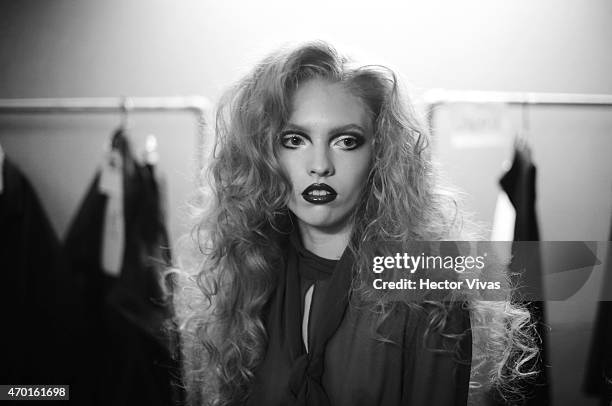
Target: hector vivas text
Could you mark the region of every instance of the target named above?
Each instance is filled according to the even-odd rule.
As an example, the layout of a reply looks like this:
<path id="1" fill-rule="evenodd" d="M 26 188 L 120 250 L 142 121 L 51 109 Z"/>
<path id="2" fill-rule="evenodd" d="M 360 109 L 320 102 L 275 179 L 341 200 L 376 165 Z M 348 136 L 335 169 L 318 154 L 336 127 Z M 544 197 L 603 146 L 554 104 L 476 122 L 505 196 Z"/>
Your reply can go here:
<path id="1" fill-rule="evenodd" d="M 407 253 L 397 253 L 393 256 L 374 256 L 372 271 L 378 275 L 387 270 L 400 270 L 406 273 L 406 278 L 390 281 L 386 281 L 381 278 L 375 278 L 372 285 L 376 289 L 403 289 L 414 290 L 418 289 L 435 290 L 447 290 L 476 289 L 497 290 L 501 288 L 500 282 L 484 282 L 477 278 L 468 278 L 460 280 L 453 278 L 451 280 L 425 277 L 414 278 L 416 271 L 429 271 L 428 275 L 441 272 L 454 272 L 461 274 L 472 271 L 482 271 L 485 267 L 485 260 L 486 254 L 479 256 L 426 255 L 422 253 L 418 255 L 411 255 Z"/>

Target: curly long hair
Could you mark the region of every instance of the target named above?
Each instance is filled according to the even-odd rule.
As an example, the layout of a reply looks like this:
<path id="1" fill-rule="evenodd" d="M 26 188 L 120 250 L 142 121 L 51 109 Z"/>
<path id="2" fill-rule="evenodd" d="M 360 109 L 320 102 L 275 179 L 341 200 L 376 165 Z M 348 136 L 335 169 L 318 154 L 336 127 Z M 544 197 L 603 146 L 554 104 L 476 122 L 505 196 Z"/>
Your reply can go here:
<path id="1" fill-rule="evenodd" d="M 181 334 L 188 404 L 226 405 L 240 403 L 247 398 L 255 369 L 264 357 L 267 337 L 261 314 L 274 289 L 278 274 L 284 270 L 282 248 L 291 214 L 287 208 L 292 186 L 279 164 L 280 133 L 290 116 L 292 96 L 301 84 L 314 78 L 342 84 L 364 103 L 372 121 L 374 132 L 373 163 L 360 201 L 352 215 L 352 236 L 348 247 L 356 256 L 350 300 L 375 308 L 382 323 L 396 304 L 370 284 L 369 260 L 362 248 L 370 241 L 419 241 L 470 240 L 478 237 L 459 208 L 454 190 L 443 188 L 432 160 L 427 131 L 400 90 L 397 77 L 390 69 L 376 65 L 356 65 L 324 42 L 315 42 L 279 51 L 267 57 L 221 99 L 216 115 L 215 144 L 209 167 L 203 172 L 195 205 L 196 226 L 191 234 L 192 248 L 183 258 L 192 261 L 180 264 L 182 279 L 175 301 Z M 472 369 L 472 380 L 494 385 L 511 393 L 516 382 L 537 372 L 532 367 L 538 352 L 529 313 L 507 298 L 493 303 L 473 297 L 463 298 L 470 313 L 474 351 Z M 431 326 L 443 324 L 448 308 L 438 302 L 438 310 L 431 313 L 429 320 Z"/>

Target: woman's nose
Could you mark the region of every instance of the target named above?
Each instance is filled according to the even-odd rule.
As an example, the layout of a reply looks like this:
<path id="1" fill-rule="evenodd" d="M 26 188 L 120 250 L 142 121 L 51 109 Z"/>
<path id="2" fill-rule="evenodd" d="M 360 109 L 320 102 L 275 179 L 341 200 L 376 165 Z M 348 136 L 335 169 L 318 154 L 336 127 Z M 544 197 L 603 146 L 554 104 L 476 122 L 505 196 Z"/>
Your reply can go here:
<path id="1" fill-rule="evenodd" d="M 334 166 L 331 158 L 329 155 L 329 151 L 325 148 L 313 148 L 308 170 L 310 175 L 317 176 L 329 176 L 333 175 L 334 171 Z"/>

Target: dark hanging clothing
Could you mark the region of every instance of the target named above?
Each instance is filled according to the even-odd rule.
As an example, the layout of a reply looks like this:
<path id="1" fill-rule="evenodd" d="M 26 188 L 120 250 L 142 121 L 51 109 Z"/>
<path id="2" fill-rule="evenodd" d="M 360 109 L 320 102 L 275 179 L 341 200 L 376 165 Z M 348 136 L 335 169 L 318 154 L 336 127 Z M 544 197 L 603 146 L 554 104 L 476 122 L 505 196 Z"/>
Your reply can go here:
<path id="1" fill-rule="evenodd" d="M 514 231 L 514 241 L 539 241 L 539 230 L 536 213 L 536 168 L 531 160 L 528 146 L 516 147 L 512 165 L 509 171 L 501 178 L 500 183 L 516 211 L 516 217 Z M 518 292 L 519 296 L 530 298 L 543 298 L 543 280 L 541 258 L 541 253 L 536 245 L 513 244 L 513 259 L 510 264 L 511 274 L 520 275 L 520 280 L 514 282 L 524 290 Z M 532 300 L 526 304 L 532 316 L 537 322 L 537 330 L 542 340 L 540 345 L 541 357 L 536 366 L 541 372 L 534 384 L 530 384 L 530 392 L 526 405 L 544 405 L 549 404 L 549 395 L 547 371 L 546 327 L 544 323 L 545 308 L 542 300 Z M 516 258 L 522 258 L 532 265 L 524 269 L 523 263 L 517 263 Z M 516 250 L 528 250 L 520 253 Z"/>
<path id="2" fill-rule="evenodd" d="M 535 207 L 536 195 L 536 168 L 531 160 L 529 155 L 524 148 L 516 148 L 513 160 L 511 167 L 508 171 L 500 180 L 500 184 L 517 212 L 514 230 L 514 241 L 539 241 L 539 231 L 537 220 Z"/>
<path id="3" fill-rule="evenodd" d="M 255 379 L 247 405 L 301 405 L 366 406 L 371 405 L 394 406 L 398 405 L 427 406 L 466 405 L 467 401 L 471 358 L 470 314 L 459 306 L 451 311 L 445 333 L 467 333 L 461 338 L 459 355 L 454 350 L 456 342 L 444 339 L 438 334 L 432 333 L 424 340 L 427 317 L 426 311 L 418 311 L 400 303 L 376 331 L 377 315 L 366 307 L 358 307 L 350 303 L 349 295 L 353 257 L 347 249 L 338 262 L 321 258 L 304 250 L 295 231 L 287 248 L 286 272 L 282 273 L 265 317 L 269 340 L 265 357 L 255 373 Z M 304 347 L 301 331 L 304 295 L 310 284 L 314 284 L 308 332 L 308 353 Z M 435 352 L 432 348 L 449 350 Z"/>
<path id="4" fill-rule="evenodd" d="M 584 389 L 587 394 L 600 397 L 600 405 L 608 406 L 612 400 L 612 301 L 602 301 L 599 302 L 593 337 L 592 339 L 584 384 Z M 604 276 L 602 292 L 612 292 L 612 250 L 608 244 L 607 258 L 604 264 Z M 609 238 L 608 241 L 612 241 L 612 221 L 611 221 Z"/>
<path id="5" fill-rule="evenodd" d="M 169 255 L 167 234 L 161 213 L 159 194 L 152 169 L 134 162 L 125 139 L 118 147 L 123 158 L 123 212 L 125 224 L 125 246 L 120 275 L 116 276 L 107 275 L 102 268 L 102 236 L 107 196 L 99 192 L 100 173 L 97 174 L 69 230 L 64 248 L 72 270 L 79 283 L 82 301 L 82 312 L 79 316 L 77 325 L 82 327 L 81 345 L 77 352 L 81 361 L 81 379 L 71 390 L 77 403 L 91 405 L 172 405 L 182 396 L 174 382 L 178 381 L 180 368 L 174 354 L 176 343 L 175 337 L 166 331 L 166 323 L 171 317 L 172 309 L 162 290 L 162 277 Z"/>
<path id="6" fill-rule="evenodd" d="M 62 271 L 59 242 L 31 184 L 11 161 L 5 157 L 2 164 L 3 190 L 0 194 L 0 268 L 2 275 L 1 312 L 3 343 L 0 373 L 0 384 L 68 384 L 67 375 L 70 371 L 66 357 L 69 341 L 66 314 L 68 307 L 68 293 L 66 276 Z"/>

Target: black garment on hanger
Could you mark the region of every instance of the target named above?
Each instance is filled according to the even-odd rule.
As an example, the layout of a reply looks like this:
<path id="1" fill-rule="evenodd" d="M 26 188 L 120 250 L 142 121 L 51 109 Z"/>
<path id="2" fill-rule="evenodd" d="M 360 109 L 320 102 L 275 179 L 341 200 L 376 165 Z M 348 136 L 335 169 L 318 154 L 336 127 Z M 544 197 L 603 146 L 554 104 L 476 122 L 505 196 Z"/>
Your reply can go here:
<path id="1" fill-rule="evenodd" d="M 123 173 L 125 236 L 125 247 L 121 272 L 118 277 L 107 275 L 101 268 L 101 244 L 107 196 L 99 192 L 100 172 L 96 176 L 70 228 L 65 243 L 65 249 L 72 271 L 78 279 L 83 302 L 83 312 L 79 318 L 82 329 L 82 338 L 79 350 L 83 379 L 75 385 L 74 394 L 79 404 L 102 405 L 170 405 L 180 400 L 181 394 L 175 382 L 180 375 L 180 368 L 174 354 L 176 346 L 175 336 L 166 330 L 173 311 L 162 290 L 162 276 L 169 259 L 168 238 L 161 212 L 158 189 L 151 169 L 140 165 L 133 159 L 126 139 L 115 134 L 113 145 L 123 156 Z"/>
<path id="2" fill-rule="evenodd" d="M 2 163 L 3 190 L 0 194 L 0 265 L 2 280 L 1 306 L 3 326 L 3 340 L 0 376 L 1 384 L 67 384 L 70 368 L 66 358 L 70 340 L 67 323 L 70 291 L 67 277 L 62 271 L 59 241 L 30 182 L 6 156 Z"/>
<path id="3" fill-rule="evenodd" d="M 514 231 L 514 241 L 539 241 L 539 230 L 536 213 L 536 168 L 531 159 L 531 153 L 527 145 L 515 148 L 515 153 L 512 165 L 508 172 L 501 177 L 500 184 L 517 212 Z M 513 259 L 510 265 L 510 271 L 514 274 L 520 274 L 520 281 L 516 284 L 521 287 L 518 292 L 518 296 L 533 298 L 543 297 L 543 279 L 540 253 L 536 246 L 521 245 L 515 244 L 513 248 Z M 535 382 L 531 384 L 526 405 L 549 405 L 549 390 L 547 366 L 546 329 L 544 322 L 544 302 L 540 300 L 527 302 L 526 304 L 532 316 L 537 322 L 537 331 L 541 338 L 540 351 L 540 359 L 535 367 L 541 371 Z M 516 258 L 523 258 L 531 265 L 524 270 L 523 264 L 517 263 Z M 516 252 L 525 248 L 528 252 Z"/>
<path id="4" fill-rule="evenodd" d="M 612 401 L 612 301 L 600 301 L 598 307 L 597 315 L 595 325 L 589 356 L 584 384 L 584 389 L 587 394 L 594 396 L 599 396 L 601 405 L 609 406 Z M 609 243 L 607 255 L 607 258 L 604 264 L 604 279 L 602 288 L 602 292 L 612 292 L 612 250 Z M 611 221 L 608 241 L 612 241 L 612 218 Z"/>
<path id="5" fill-rule="evenodd" d="M 502 188 L 508 196 L 517 213 L 515 222 L 514 235 L 514 241 L 539 241 L 539 233 L 535 208 L 536 194 L 536 168 L 530 157 L 530 153 L 527 151 L 528 145 L 521 148 L 515 148 L 515 153 L 511 167 L 508 171 L 500 180 L 500 184 Z"/>

